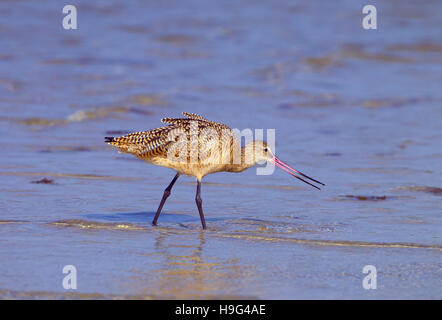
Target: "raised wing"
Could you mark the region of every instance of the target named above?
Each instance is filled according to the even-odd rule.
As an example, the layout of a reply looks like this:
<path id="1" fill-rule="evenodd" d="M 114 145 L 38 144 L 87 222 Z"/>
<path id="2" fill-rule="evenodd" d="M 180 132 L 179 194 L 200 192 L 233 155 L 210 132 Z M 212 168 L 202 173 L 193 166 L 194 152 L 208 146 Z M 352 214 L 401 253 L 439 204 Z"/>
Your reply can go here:
<path id="1" fill-rule="evenodd" d="M 159 156 L 164 157 L 173 158 L 177 161 L 184 162 L 193 161 L 193 155 L 198 154 L 198 161 L 204 161 L 215 155 L 219 155 L 221 151 L 220 146 L 233 131 L 226 125 L 208 120 L 197 114 L 182 112 L 188 118 L 163 118 L 161 121 L 170 125 L 143 132 L 136 132 L 120 137 L 106 137 L 104 141 L 112 145 L 118 147 L 120 152 L 130 153 L 141 159 L 146 159 Z M 198 153 L 191 153 L 196 151 L 197 149 Z"/>

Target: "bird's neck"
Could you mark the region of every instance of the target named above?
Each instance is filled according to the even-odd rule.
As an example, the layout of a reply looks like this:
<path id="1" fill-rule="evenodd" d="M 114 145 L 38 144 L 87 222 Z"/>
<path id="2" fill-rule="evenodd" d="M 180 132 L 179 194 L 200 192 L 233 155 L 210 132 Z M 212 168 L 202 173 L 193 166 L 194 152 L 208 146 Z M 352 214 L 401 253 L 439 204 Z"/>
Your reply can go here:
<path id="1" fill-rule="evenodd" d="M 250 155 L 251 150 L 253 150 L 253 145 L 249 144 L 244 147 L 241 148 L 241 161 L 242 162 L 238 163 L 229 164 L 227 170 L 225 171 L 232 172 L 241 172 L 253 166 L 255 163 L 249 159 L 246 159 L 246 154 Z"/>

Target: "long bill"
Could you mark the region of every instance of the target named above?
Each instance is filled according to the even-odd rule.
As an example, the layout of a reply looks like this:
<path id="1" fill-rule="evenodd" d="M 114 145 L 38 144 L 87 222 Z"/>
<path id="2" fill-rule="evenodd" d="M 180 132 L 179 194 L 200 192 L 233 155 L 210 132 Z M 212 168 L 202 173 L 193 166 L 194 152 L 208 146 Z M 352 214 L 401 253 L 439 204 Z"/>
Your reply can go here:
<path id="1" fill-rule="evenodd" d="M 321 185 L 325 186 L 325 184 L 308 176 L 293 168 L 288 165 L 279 159 L 275 156 L 272 160 L 273 163 L 278 167 L 284 171 L 288 173 L 307 184 L 311 185 L 311 186 L 320 190 L 321 189 L 317 186 L 311 183 L 300 177 L 301 176 L 314 182 Z"/>

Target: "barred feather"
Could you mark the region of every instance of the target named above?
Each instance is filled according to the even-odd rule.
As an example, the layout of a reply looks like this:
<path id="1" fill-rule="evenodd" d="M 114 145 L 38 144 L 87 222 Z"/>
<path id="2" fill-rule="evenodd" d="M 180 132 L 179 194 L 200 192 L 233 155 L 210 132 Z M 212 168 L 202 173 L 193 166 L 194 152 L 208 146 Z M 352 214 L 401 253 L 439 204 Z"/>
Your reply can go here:
<path id="1" fill-rule="evenodd" d="M 200 164 L 207 160 L 220 164 L 224 163 L 222 157 L 231 157 L 233 148 L 239 144 L 237 137 L 229 127 L 223 124 L 209 120 L 197 114 L 182 112 L 186 118 L 163 118 L 162 122 L 167 123 L 167 126 L 145 131 L 132 133 L 119 137 L 106 137 L 105 142 L 118 148 L 120 152 L 129 153 L 139 158 L 155 164 L 171 167 L 178 171 L 185 172 L 193 170 L 189 164 L 192 156 L 197 150 L 197 162 Z M 170 158 L 176 153 L 183 157 L 171 164 Z M 183 146 L 185 151 L 183 156 Z"/>

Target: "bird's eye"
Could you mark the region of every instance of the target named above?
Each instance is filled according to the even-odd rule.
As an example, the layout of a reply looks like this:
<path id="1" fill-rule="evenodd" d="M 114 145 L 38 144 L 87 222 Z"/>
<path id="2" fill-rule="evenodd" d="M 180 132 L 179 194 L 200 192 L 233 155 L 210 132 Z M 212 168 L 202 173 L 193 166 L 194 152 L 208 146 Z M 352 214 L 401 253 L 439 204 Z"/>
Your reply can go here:
<path id="1" fill-rule="evenodd" d="M 268 148 L 266 148 L 265 147 L 264 152 L 268 152 Z"/>

